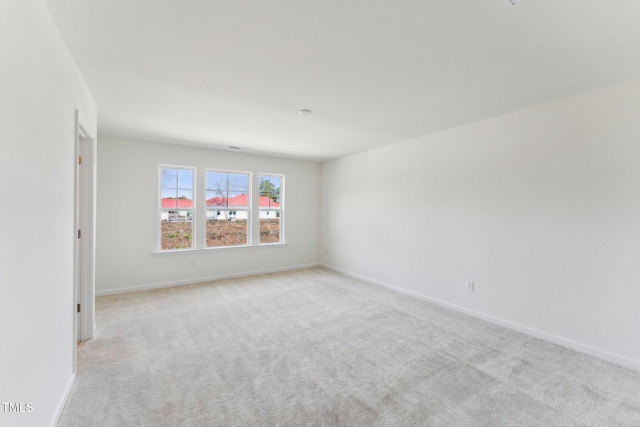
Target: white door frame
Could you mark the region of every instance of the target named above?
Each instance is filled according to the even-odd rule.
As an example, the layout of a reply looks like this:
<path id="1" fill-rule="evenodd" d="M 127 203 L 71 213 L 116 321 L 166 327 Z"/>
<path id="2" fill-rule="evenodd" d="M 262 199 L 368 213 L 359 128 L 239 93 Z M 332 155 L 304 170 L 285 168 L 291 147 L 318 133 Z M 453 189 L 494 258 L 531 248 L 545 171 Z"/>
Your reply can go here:
<path id="1" fill-rule="evenodd" d="M 80 112 L 76 109 L 75 144 L 75 230 L 78 234 L 75 239 L 73 315 L 73 328 L 74 332 L 73 349 L 74 358 L 73 363 L 74 372 L 76 372 L 77 352 L 77 342 L 94 338 L 95 324 L 95 246 L 96 190 L 96 166 L 97 156 L 96 137 L 90 133 L 89 129 Z M 77 303 L 81 308 L 80 313 L 77 313 Z"/>

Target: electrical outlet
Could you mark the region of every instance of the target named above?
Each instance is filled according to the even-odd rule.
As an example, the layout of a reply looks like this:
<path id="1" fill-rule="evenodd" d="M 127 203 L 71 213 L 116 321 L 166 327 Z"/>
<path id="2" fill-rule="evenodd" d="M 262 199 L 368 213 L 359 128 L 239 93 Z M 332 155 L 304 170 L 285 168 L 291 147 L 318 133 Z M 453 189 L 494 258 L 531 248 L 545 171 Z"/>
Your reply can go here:
<path id="1" fill-rule="evenodd" d="M 193 259 L 189 259 L 189 266 L 191 267 L 195 266 L 195 263 Z"/>
<path id="2" fill-rule="evenodd" d="M 326 248 L 324 251 L 324 255 L 327 256 L 328 255 L 328 251 Z"/>
<path id="3" fill-rule="evenodd" d="M 466 282 L 466 290 L 470 292 L 474 292 L 474 281 L 468 280 Z"/>

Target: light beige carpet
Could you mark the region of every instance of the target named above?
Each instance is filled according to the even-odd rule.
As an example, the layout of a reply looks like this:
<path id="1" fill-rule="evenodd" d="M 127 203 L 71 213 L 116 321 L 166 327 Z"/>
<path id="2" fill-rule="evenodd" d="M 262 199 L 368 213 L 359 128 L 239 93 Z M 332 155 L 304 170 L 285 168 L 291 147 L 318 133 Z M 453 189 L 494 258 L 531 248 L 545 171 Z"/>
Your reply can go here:
<path id="1" fill-rule="evenodd" d="M 97 298 L 98 338 L 80 345 L 77 381 L 60 420 L 60 426 L 517 426 L 640 426 L 640 374 L 428 303 L 319 268 Z"/>

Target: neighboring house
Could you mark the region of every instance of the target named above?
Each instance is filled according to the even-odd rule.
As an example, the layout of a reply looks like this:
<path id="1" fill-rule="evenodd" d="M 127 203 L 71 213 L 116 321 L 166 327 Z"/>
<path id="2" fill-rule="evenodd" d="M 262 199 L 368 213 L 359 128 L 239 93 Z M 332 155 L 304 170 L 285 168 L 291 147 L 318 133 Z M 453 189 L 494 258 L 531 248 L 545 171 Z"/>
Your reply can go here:
<path id="1" fill-rule="evenodd" d="M 161 221 L 185 221 L 191 219 L 191 211 L 193 203 L 191 199 L 185 199 L 163 198 L 161 201 Z M 176 210 L 164 210 L 167 209 L 175 209 Z"/>
<path id="2" fill-rule="evenodd" d="M 248 203 L 246 194 L 242 194 L 231 198 L 215 197 L 206 200 L 207 216 L 207 220 L 228 220 L 247 219 L 247 210 Z M 161 201 L 161 221 L 183 221 L 190 220 L 192 206 L 193 206 L 192 200 L 188 199 L 179 199 L 163 198 Z M 259 218 L 275 218 L 279 217 L 280 204 L 272 200 L 266 196 L 259 196 L 258 202 L 259 210 Z"/>
<path id="3" fill-rule="evenodd" d="M 231 198 L 215 197 L 206 200 L 207 216 L 207 220 L 228 220 L 247 219 L 247 209 L 248 203 L 246 194 L 242 194 Z M 268 196 L 259 196 L 258 201 L 259 211 L 259 218 L 275 218 L 279 216 L 280 203 L 272 201 Z"/>

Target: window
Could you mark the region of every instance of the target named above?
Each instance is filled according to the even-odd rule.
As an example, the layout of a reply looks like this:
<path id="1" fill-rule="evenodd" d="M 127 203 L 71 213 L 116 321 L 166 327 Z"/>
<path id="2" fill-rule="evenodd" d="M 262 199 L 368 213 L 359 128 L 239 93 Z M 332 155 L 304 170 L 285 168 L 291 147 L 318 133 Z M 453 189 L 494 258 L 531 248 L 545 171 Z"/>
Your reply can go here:
<path id="1" fill-rule="evenodd" d="M 259 198 L 258 202 L 259 208 L 259 214 L 260 234 L 259 244 L 274 243 L 280 243 L 283 239 L 282 227 L 283 223 L 283 190 L 284 176 L 279 175 L 259 174 Z"/>
<path id="2" fill-rule="evenodd" d="M 205 199 L 206 219 L 206 247 L 232 246 L 249 244 L 249 229 L 250 215 L 249 204 L 250 196 L 249 192 L 250 174 L 246 172 L 230 172 L 207 170 L 205 174 Z"/>
<path id="3" fill-rule="evenodd" d="M 201 250 L 239 246 L 252 246 L 284 243 L 284 175 L 260 173 L 257 178 L 250 172 L 206 169 L 198 174 L 196 167 L 164 165 L 159 165 L 158 251 Z M 202 183 L 202 189 L 196 192 L 196 182 Z"/>
<path id="4" fill-rule="evenodd" d="M 193 217 L 194 169 L 185 167 L 160 166 L 160 198 L 159 202 L 160 220 L 160 239 L 159 246 L 162 250 L 193 249 Z"/>

